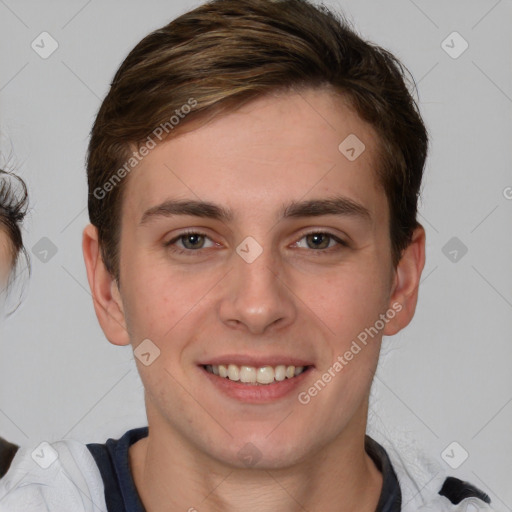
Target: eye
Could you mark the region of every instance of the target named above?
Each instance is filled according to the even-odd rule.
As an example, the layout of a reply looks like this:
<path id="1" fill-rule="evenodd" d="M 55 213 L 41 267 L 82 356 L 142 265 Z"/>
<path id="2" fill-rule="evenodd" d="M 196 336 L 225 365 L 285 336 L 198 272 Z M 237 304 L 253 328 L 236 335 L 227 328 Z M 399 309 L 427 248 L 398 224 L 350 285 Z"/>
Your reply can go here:
<path id="1" fill-rule="evenodd" d="M 178 253 L 193 252 L 205 248 L 212 247 L 216 244 L 204 233 L 193 231 L 183 233 L 167 242 L 163 245 Z M 211 245 L 206 245 L 208 240 Z"/>
<path id="2" fill-rule="evenodd" d="M 330 233 L 326 232 L 319 232 L 306 233 L 296 244 L 299 248 L 308 248 L 316 250 L 327 251 L 339 245 L 347 247 L 349 245 L 338 237 Z M 305 240 L 305 246 L 304 244 L 303 240 Z"/>
<path id="3" fill-rule="evenodd" d="M 191 255 L 199 252 L 204 249 L 220 245 L 210 239 L 205 233 L 197 231 L 186 231 L 164 243 L 165 247 L 178 254 L 186 254 Z M 316 252 L 323 253 L 339 250 L 341 246 L 348 247 L 348 244 L 337 236 L 328 232 L 318 231 L 304 234 L 294 245 L 302 249 L 312 249 Z"/>

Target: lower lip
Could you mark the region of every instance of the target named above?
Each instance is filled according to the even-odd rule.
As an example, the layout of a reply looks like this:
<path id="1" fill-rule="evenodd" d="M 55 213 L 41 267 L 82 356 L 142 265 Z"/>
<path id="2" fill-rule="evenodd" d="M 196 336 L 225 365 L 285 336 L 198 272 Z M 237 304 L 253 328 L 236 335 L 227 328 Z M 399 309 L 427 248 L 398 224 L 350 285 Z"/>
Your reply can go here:
<path id="1" fill-rule="evenodd" d="M 248 384 L 237 381 L 233 381 L 226 377 L 220 377 L 209 372 L 201 366 L 201 370 L 215 387 L 228 396 L 247 403 L 262 403 L 271 402 L 291 395 L 301 384 L 309 374 L 312 367 L 309 367 L 299 375 L 289 379 L 289 378 L 269 384 Z"/>

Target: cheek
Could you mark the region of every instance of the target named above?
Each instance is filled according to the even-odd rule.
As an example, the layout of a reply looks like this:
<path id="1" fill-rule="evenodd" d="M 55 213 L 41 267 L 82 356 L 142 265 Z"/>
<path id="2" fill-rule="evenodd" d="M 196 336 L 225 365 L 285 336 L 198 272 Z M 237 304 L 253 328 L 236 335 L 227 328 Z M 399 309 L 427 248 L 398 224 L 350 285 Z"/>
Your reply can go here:
<path id="1" fill-rule="evenodd" d="M 312 309 L 318 313 L 336 336 L 344 338 L 354 336 L 359 331 L 373 324 L 380 314 L 384 311 L 387 306 L 389 295 L 389 287 L 388 278 L 370 270 L 366 266 L 363 271 L 353 267 L 345 270 L 341 269 L 327 279 L 322 281 L 324 285 L 324 289 L 316 293 L 308 293 L 310 305 Z M 309 290 L 318 289 L 318 281 Z"/>
<path id="2" fill-rule="evenodd" d="M 4 290 L 7 284 L 10 273 L 11 272 L 12 260 L 7 248 L 5 248 L 0 245 L 0 290 Z"/>
<path id="3" fill-rule="evenodd" d="M 136 280 L 133 287 L 128 293 L 129 297 L 126 301 L 125 314 L 131 337 L 134 343 L 141 339 L 149 338 L 159 345 L 163 342 L 166 336 L 186 313 L 188 300 L 182 292 L 178 298 L 173 286 L 161 280 Z"/>
<path id="4" fill-rule="evenodd" d="M 198 276 L 188 272 L 171 271 L 168 266 L 154 263 L 139 267 L 141 271 L 132 273 L 130 281 L 125 288 L 124 298 L 126 319 L 129 326 L 133 342 L 137 343 L 137 339 L 152 338 L 158 344 L 168 343 L 177 338 L 177 333 L 184 329 L 190 318 L 198 313 L 202 303 L 208 299 L 208 292 L 219 278 L 211 275 Z"/>

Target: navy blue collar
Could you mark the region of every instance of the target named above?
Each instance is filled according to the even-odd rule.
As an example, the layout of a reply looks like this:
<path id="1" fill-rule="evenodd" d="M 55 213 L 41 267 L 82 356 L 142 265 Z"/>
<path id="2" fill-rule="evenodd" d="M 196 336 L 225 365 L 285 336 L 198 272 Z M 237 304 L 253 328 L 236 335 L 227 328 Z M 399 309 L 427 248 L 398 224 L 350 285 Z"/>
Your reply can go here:
<path id="1" fill-rule="evenodd" d="M 102 477 L 105 489 L 105 499 L 108 512 L 145 512 L 134 482 L 129 463 L 129 447 L 142 438 L 147 437 L 148 433 L 148 427 L 140 427 L 128 431 L 118 440 L 110 438 L 104 444 L 92 443 L 87 445 L 97 464 Z M 366 435 L 365 442 L 365 449 L 383 475 L 383 485 L 376 512 L 401 512 L 401 492 L 397 477 L 385 449 L 370 437 Z"/>

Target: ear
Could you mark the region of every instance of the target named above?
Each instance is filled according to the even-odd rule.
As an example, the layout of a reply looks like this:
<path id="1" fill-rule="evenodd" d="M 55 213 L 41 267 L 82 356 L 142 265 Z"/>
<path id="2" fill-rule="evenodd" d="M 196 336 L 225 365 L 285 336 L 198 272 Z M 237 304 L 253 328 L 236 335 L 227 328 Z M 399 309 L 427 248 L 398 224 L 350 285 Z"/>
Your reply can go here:
<path id="1" fill-rule="evenodd" d="M 396 314 L 386 325 L 383 334 L 390 336 L 395 334 L 408 325 L 414 316 L 417 302 L 420 279 L 425 263 L 425 230 L 420 224 L 413 232 L 411 243 L 403 252 L 402 256 L 395 271 L 394 282 L 389 305 L 389 308 L 394 310 Z"/>
<path id="2" fill-rule="evenodd" d="M 114 277 L 105 267 L 101 254 L 99 245 L 97 228 L 90 223 L 83 231 L 82 246 L 87 275 L 96 314 L 103 331 L 110 342 L 115 345 L 128 345 L 130 342 L 127 330 L 123 305 L 117 283 Z"/>

